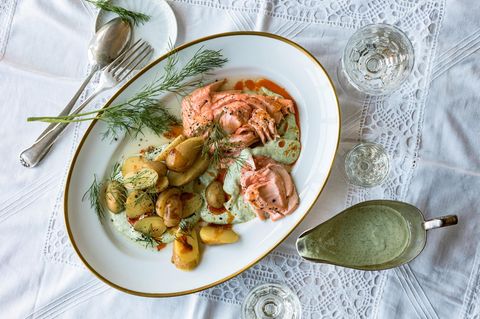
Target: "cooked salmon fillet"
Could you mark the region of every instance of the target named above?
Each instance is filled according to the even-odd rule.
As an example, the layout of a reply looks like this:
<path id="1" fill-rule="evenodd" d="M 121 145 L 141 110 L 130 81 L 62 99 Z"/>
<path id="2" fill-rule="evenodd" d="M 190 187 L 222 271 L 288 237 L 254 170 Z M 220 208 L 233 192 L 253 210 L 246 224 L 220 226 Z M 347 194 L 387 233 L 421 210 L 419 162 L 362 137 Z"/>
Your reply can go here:
<path id="1" fill-rule="evenodd" d="M 244 193 L 244 197 L 252 206 L 255 212 L 260 219 L 264 220 L 267 214 L 273 222 L 291 213 L 298 207 L 299 199 L 292 178 L 284 166 L 267 157 L 254 157 L 254 167 L 250 166 L 245 166 L 242 170 L 240 182 Z"/>
<path id="2" fill-rule="evenodd" d="M 182 100 L 182 113 L 184 132 L 185 136 L 191 136 L 198 135 L 198 130 L 215 120 L 219 122 L 225 132 L 231 135 L 230 140 L 235 143 L 240 143 L 239 147 L 247 147 L 259 140 L 265 143 L 278 137 L 276 126 L 283 118 L 287 114 L 295 112 L 294 105 L 292 100 L 268 96 L 247 94 L 234 90 L 217 92 L 227 80 L 223 79 L 196 90 Z"/>

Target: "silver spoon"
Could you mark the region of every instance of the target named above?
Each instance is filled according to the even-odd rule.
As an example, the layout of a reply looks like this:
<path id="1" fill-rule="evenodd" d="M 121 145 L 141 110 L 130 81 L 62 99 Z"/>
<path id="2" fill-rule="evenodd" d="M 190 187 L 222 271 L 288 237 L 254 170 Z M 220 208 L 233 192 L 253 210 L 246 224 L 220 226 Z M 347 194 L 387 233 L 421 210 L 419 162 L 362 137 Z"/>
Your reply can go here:
<path id="1" fill-rule="evenodd" d="M 69 114 L 76 102 L 95 73 L 116 59 L 130 44 L 132 37 L 132 27 L 130 23 L 120 18 L 115 18 L 104 25 L 96 32 L 90 42 L 88 50 L 88 58 L 92 66 L 91 72 L 85 79 L 76 93 L 58 116 L 65 116 Z M 25 150 L 19 155 L 22 160 L 22 166 L 24 162 L 31 164 L 27 167 L 32 167 L 38 164 L 49 151 L 50 147 L 42 154 L 35 158 L 31 158 L 30 154 L 26 152 L 28 149 Z M 51 123 L 40 135 L 36 140 L 38 141 L 46 134 L 56 127 L 57 123 Z"/>

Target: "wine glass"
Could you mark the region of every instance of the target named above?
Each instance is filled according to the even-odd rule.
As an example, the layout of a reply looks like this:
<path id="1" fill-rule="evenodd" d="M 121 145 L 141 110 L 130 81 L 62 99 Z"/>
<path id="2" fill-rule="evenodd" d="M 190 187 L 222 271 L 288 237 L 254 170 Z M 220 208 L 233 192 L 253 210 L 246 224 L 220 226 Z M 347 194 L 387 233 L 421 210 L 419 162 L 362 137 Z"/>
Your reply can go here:
<path id="1" fill-rule="evenodd" d="M 291 291 L 286 285 L 275 283 L 267 283 L 255 287 L 248 293 L 242 305 L 242 319 L 301 319 L 301 307 L 300 302 L 296 294 Z"/>
<path id="2" fill-rule="evenodd" d="M 389 162 L 389 158 L 384 148 L 379 144 L 368 142 L 364 142 L 356 145 L 348 152 L 345 158 L 345 172 L 349 182 L 355 185 L 365 187 L 372 187 L 380 185 L 388 175 L 390 167 Z"/>
<path id="3" fill-rule="evenodd" d="M 348 41 L 343 53 L 341 60 L 337 67 L 337 77 L 341 87 L 350 95 L 354 97 L 358 97 L 365 94 L 374 96 L 383 95 L 387 95 L 398 89 L 401 85 L 408 77 L 412 70 L 414 63 L 414 52 L 412 44 L 406 35 L 399 28 L 386 24 L 372 24 L 363 27 L 355 32 Z"/>

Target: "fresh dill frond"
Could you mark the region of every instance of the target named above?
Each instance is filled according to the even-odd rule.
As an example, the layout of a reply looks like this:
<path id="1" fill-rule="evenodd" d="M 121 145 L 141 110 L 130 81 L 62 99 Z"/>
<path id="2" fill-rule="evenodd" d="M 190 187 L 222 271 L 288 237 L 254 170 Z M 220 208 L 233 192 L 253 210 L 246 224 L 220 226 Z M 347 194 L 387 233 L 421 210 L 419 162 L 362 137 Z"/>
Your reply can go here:
<path id="1" fill-rule="evenodd" d="M 150 16 L 143 13 L 131 11 L 121 7 L 113 5 L 107 0 L 85 0 L 88 2 L 103 10 L 108 11 L 115 13 L 123 20 L 132 21 L 133 25 L 137 26 L 146 22 L 150 20 Z"/>
<path id="2" fill-rule="evenodd" d="M 102 221 L 104 216 L 105 216 L 105 209 L 101 200 L 101 194 L 103 185 L 97 181 L 96 175 L 94 175 L 94 177 L 93 181 L 91 185 L 82 197 L 82 201 L 83 201 L 87 198 L 88 198 L 90 203 L 90 207 L 93 208 L 97 215 L 100 221 Z"/>
<path id="3" fill-rule="evenodd" d="M 217 167 L 230 161 L 243 166 L 245 160 L 239 156 L 235 155 L 235 151 L 238 150 L 238 144 L 230 142 L 229 137 L 218 121 L 214 121 L 204 126 L 199 128 L 195 135 L 206 136 L 202 151 L 202 156 L 208 154 L 210 157 L 211 162 L 214 167 Z"/>
<path id="4" fill-rule="evenodd" d="M 182 219 L 178 225 L 180 230 L 183 232 L 187 232 L 188 230 L 188 223 L 186 223 L 186 221 Z"/>
<path id="5" fill-rule="evenodd" d="M 152 169 L 148 169 L 144 168 L 134 173 L 129 174 L 122 180 L 126 188 L 133 189 L 144 189 L 149 187 L 154 186 L 157 180 L 158 176 Z"/>
<path id="6" fill-rule="evenodd" d="M 135 198 L 134 203 L 134 205 L 137 205 L 141 203 L 144 198 L 150 198 L 154 205 L 156 202 L 156 201 L 158 194 L 156 193 L 149 193 L 145 191 L 142 191 L 139 196 Z"/>
<path id="7" fill-rule="evenodd" d="M 114 181 L 120 182 L 121 176 L 121 166 L 117 161 L 113 166 L 108 179 L 106 183 L 98 181 L 96 175 L 94 174 L 93 182 L 87 190 L 82 197 L 82 202 L 88 198 L 90 203 L 90 207 L 93 208 L 99 219 L 102 222 L 106 212 L 104 204 L 101 197 L 104 192 L 104 188 L 109 182 Z M 120 192 L 117 194 L 120 198 L 116 198 L 117 203 L 120 203 L 126 199 L 126 194 Z"/>
<path id="8" fill-rule="evenodd" d="M 147 193 L 152 201 L 154 205 L 155 205 L 159 195 L 159 193 L 155 192 L 147 192 Z"/>
<path id="9" fill-rule="evenodd" d="M 159 135 L 169 130 L 171 126 L 178 124 L 178 120 L 173 116 L 157 101 L 152 101 L 147 98 L 142 100 L 142 97 L 137 97 L 138 103 L 133 107 L 130 105 L 124 105 L 119 108 L 106 109 L 102 114 L 100 119 L 107 123 L 107 128 L 103 133 L 103 138 L 117 138 L 124 132 L 131 136 L 135 137 L 142 132 L 142 128 L 146 127 L 152 130 L 155 134 Z M 149 94 L 149 92 L 144 93 Z"/>
<path id="10" fill-rule="evenodd" d="M 184 234 L 187 233 L 187 234 L 191 231 L 192 227 L 192 226 L 187 220 L 183 219 L 182 219 L 179 224 L 179 228 Z"/>
<path id="11" fill-rule="evenodd" d="M 137 238 L 136 241 L 138 242 L 142 242 L 145 244 L 145 248 L 146 248 L 150 245 L 152 247 L 156 246 L 157 244 L 156 240 L 155 240 L 151 234 L 152 234 L 152 228 L 150 227 L 149 231 L 145 234 L 146 233 L 142 233 L 141 237 Z"/>
<path id="12" fill-rule="evenodd" d="M 186 95 L 190 90 L 203 84 L 204 77 L 209 71 L 223 66 L 228 60 L 222 56 L 221 50 L 211 50 L 201 47 L 183 67 L 179 68 L 179 57 L 175 51 L 167 58 L 165 66 L 161 76 L 157 76 L 152 82 L 145 86 L 132 97 L 125 102 L 88 112 L 71 115 L 55 117 L 30 117 L 26 121 L 40 121 L 52 123 L 65 123 L 87 121 L 96 119 L 107 123 L 107 129 L 104 133 L 104 137 L 118 138 L 122 132 L 136 137 L 145 127 L 150 129 L 158 135 L 168 130 L 173 125 L 177 124 L 178 120 L 170 114 L 159 101 L 160 95 L 166 92 L 172 92 L 177 94 Z"/>
<path id="13" fill-rule="evenodd" d="M 121 166 L 119 162 L 116 162 L 113 166 L 110 175 L 110 180 L 113 181 L 119 181 L 121 178 L 122 177 L 121 172 Z"/>

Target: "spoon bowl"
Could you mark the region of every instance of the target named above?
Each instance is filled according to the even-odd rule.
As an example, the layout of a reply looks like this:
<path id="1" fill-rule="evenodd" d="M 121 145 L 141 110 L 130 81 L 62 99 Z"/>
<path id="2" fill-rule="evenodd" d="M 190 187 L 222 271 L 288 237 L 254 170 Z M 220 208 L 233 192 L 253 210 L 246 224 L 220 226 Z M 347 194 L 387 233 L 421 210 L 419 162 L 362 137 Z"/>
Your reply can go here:
<path id="1" fill-rule="evenodd" d="M 91 63 L 96 64 L 101 68 L 112 62 L 115 59 L 129 46 L 132 38 L 132 27 L 130 23 L 118 17 L 111 20 L 100 28 L 90 42 L 88 52 L 88 57 Z"/>

